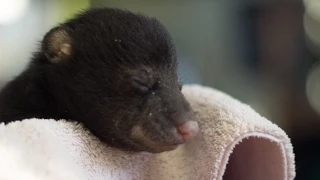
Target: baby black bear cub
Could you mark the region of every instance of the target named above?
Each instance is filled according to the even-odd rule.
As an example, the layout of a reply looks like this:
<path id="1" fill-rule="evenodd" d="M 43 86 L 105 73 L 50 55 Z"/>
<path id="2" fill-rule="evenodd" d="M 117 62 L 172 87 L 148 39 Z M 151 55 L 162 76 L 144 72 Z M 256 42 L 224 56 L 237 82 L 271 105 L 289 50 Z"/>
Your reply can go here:
<path id="1" fill-rule="evenodd" d="M 80 122 L 96 136 L 103 141 L 112 146 L 131 151 L 146 151 L 155 153 L 172 150 L 192 137 L 197 133 L 199 128 L 194 115 L 190 106 L 181 92 L 181 86 L 178 80 L 176 51 L 170 36 L 164 27 L 156 19 L 124 10 L 108 8 L 98 8 L 85 11 L 52 29 L 44 36 L 40 50 L 35 53 L 27 69 L 4 87 L 0 94 L 0 122 L 7 123 L 28 118 L 65 119 Z"/>

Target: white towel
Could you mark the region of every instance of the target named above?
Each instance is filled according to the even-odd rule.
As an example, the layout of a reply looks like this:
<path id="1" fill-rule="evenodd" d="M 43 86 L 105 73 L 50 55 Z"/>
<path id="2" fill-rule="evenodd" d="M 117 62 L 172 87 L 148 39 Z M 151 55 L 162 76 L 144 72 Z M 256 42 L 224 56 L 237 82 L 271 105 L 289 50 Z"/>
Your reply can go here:
<path id="1" fill-rule="evenodd" d="M 197 85 L 189 85 L 183 87 L 183 92 L 196 114 L 201 130 L 197 136 L 175 150 L 158 154 L 143 152 L 138 153 L 126 152 L 110 147 L 101 142 L 87 131 L 83 129 L 81 125 L 75 125 L 75 123 L 63 121 L 32 119 L 0 125 L 0 180 L 36 180 L 41 179 L 52 180 L 183 180 L 292 180 L 295 176 L 295 169 L 293 149 L 289 138 L 283 130 L 258 114 L 248 106 L 217 90 Z"/>

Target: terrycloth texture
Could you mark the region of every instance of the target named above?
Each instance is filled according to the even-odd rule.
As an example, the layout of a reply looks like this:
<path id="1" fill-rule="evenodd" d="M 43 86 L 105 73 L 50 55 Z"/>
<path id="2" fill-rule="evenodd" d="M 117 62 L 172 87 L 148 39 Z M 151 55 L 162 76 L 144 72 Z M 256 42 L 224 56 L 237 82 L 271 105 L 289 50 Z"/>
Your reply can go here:
<path id="1" fill-rule="evenodd" d="M 195 138 L 173 151 L 159 154 L 125 152 L 106 146 L 79 125 L 64 121 L 44 120 L 31 119 L 20 122 L 15 122 L 5 126 L 0 124 L 0 180 L 22 179 L 26 180 L 33 179 L 60 180 L 64 179 L 70 180 L 200 180 L 292 180 L 295 175 L 295 170 L 293 149 L 289 138 L 279 127 L 259 115 L 248 106 L 219 91 L 196 85 L 184 86 L 183 92 L 195 111 L 202 131 Z"/>

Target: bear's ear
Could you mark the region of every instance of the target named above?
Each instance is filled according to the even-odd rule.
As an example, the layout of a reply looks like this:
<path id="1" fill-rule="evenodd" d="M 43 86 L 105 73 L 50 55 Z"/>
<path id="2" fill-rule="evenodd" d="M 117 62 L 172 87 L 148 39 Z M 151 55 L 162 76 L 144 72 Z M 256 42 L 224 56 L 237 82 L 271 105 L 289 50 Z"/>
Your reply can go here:
<path id="1" fill-rule="evenodd" d="M 71 30 L 65 27 L 56 27 L 52 29 L 44 36 L 44 38 L 42 42 L 42 50 L 48 59 L 50 63 L 58 63 L 63 62 L 68 60 L 72 54 L 72 39 L 70 35 L 71 31 Z"/>

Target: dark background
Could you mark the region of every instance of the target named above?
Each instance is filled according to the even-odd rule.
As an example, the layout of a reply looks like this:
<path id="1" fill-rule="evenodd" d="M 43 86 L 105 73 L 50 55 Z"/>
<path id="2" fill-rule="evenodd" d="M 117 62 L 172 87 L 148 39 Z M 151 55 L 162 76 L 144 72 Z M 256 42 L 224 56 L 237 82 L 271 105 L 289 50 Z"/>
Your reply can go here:
<path id="1" fill-rule="evenodd" d="M 140 11 L 148 15 L 157 17 L 168 29 L 172 35 L 178 48 L 180 64 L 180 72 L 184 83 L 198 83 L 219 89 L 250 105 L 258 112 L 284 129 L 292 139 L 296 156 L 297 170 L 297 180 L 320 180 L 320 66 L 318 60 L 320 53 L 320 1 L 316 0 L 301 1 L 289 0 L 264 0 L 199 0 L 195 1 L 187 0 L 74 0 L 67 1 L 61 0 L 16 0 L 0 1 L 0 88 L 9 80 L 22 71 L 29 60 L 30 55 L 36 48 L 44 33 L 57 23 L 62 21 L 82 9 L 91 6 L 104 6 L 125 8 L 136 12 Z"/>

